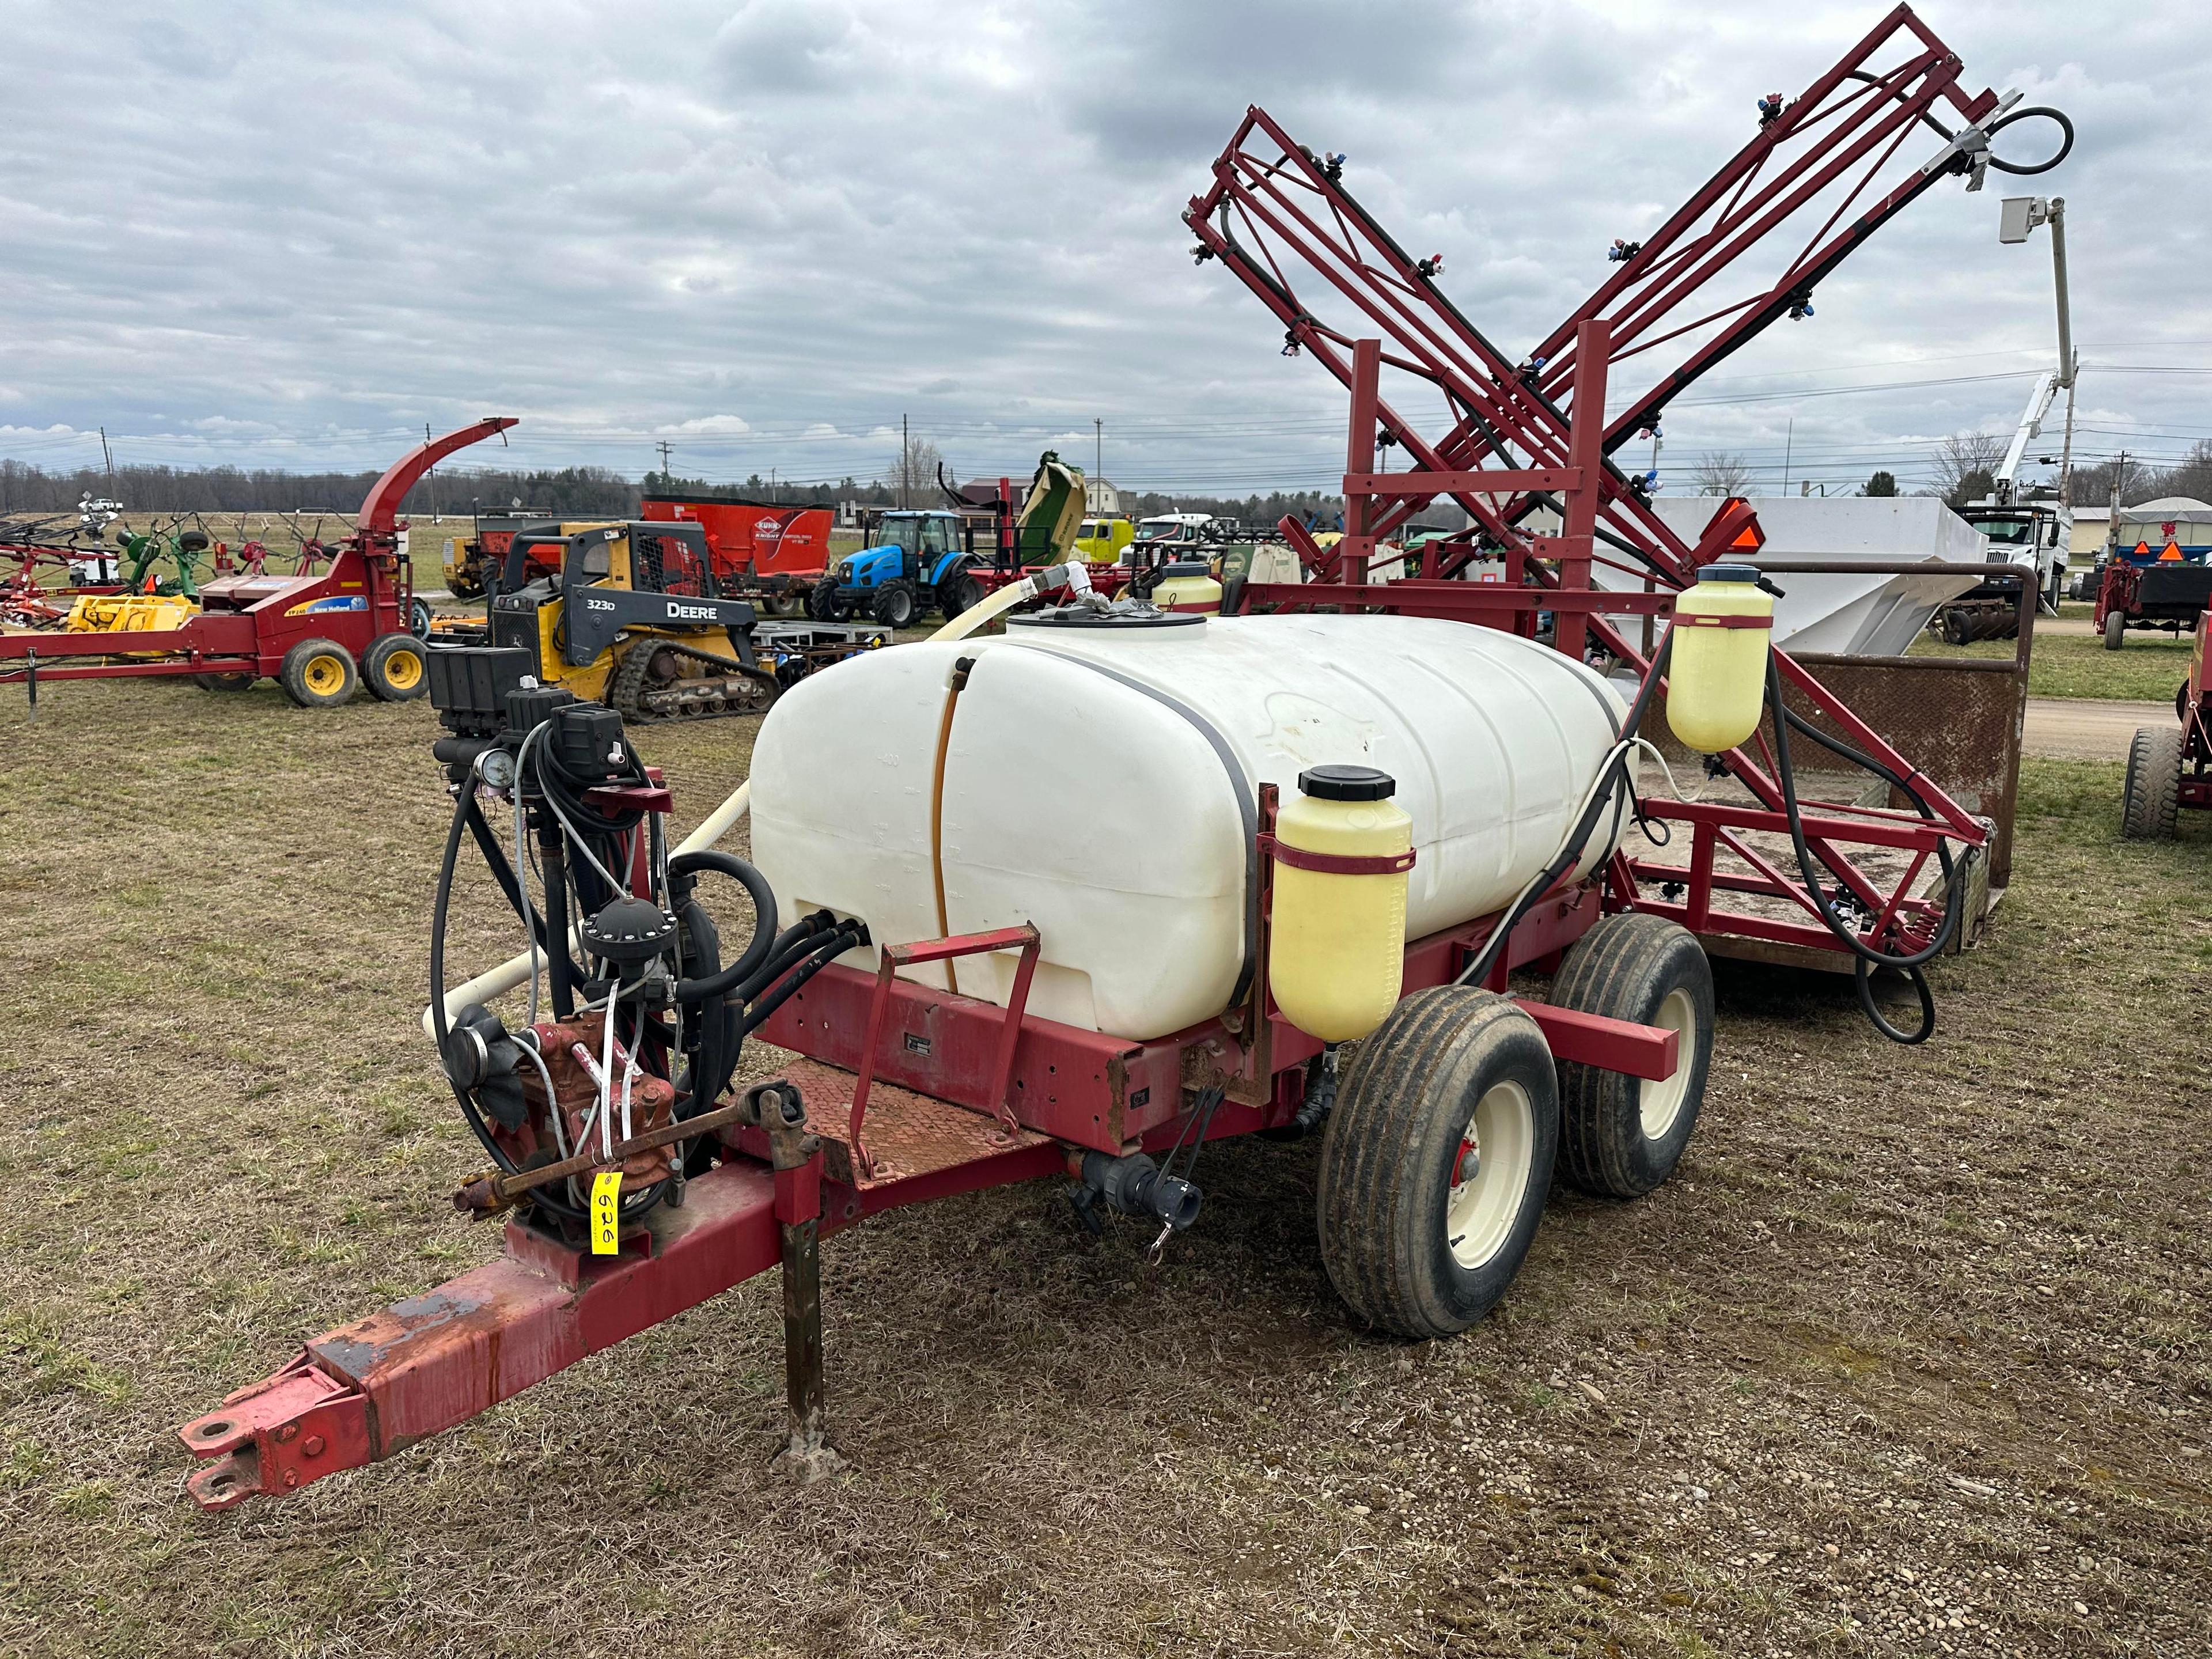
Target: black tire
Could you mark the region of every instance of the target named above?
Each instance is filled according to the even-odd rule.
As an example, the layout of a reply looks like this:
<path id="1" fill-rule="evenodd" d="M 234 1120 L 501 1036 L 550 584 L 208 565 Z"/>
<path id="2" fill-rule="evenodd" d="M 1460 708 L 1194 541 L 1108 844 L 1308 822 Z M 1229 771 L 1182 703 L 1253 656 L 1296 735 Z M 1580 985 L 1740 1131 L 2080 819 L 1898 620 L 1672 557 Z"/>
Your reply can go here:
<path id="1" fill-rule="evenodd" d="M 946 620 L 952 620 L 980 603 L 984 597 L 982 586 L 973 574 L 963 571 L 939 588 L 939 606 Z"/>
<path id="2" fill-rule="evenodd" d="M 410 600 L 408 625 L 410 633 L 418 641 L 427 641 L 430 634 L 433 615 L 431 607 L 426 599 L 414 596 Z"/>
<path id="3" fill-rule="evenodd" d="M 1962 647 L 1971 641 L 1972 631 L 1969 620 L 1963 612 L 1953 608 L 1943 612 L 1942 617 L 1941 637 L 1952 647 Z"/>
<path id="4" fill-rule="evenodd" d="M 893 579 L 880 585 L 873 594 L 870 606 L 871 616 L 878 623 L 896 629 L 910 627 L 921 610 L 914 584 L 902 579 Z"/>
<path id="5" fill-rule="evenodd" d="M 317 638 L 301 641 L 289 649 L 283 659 L 278 678 L 283 689 L 295 705 L 304 708 L 336 708 L 350 700 L 358 689 L 359 677 L 354 659 L 343 647 L 328 640 Z"/>
<path id="6" fill-rule="evenodd" d="M 2105 648 L 2111 651 L 2118 651 L 2122 648 L 2124 634 L 2125 621 L 2124 613 L 2112 610 L 2107 613 L 2103 628 L 2103 638 Z"/>
<path id="7" fill-rule="evenodd" d="M 2190 684 L 2185 678 L 2177 688 L 2174 701 L 2174 707 L 2177 721 L 2186 725 L 2189 711 Z"/>
<path id="8" fill-rule="evenodd" d="M 1320 1157 L 1317 1212 L 1321 1253 L 1330 1279 L 1352 1311 L 1376 1327 L 1411 1338 L 1456 1334 L 1485 1316 L 1513 1282 L 1540 1223 L 1557 1149 L 1556 1067 L 1539 1026 L 1510 1000 L 1470 988 L 1447 985 L 1407 996 L 1358 1049 L 1329 1119 Z M 1474 1133 L 1480 1108 L 1492 1143 L 1486 1168 Z M 1464 1162 L 1470 1149 L 1479 1160 L 1473 1174 Z"/>
<path id="9" fill-rule="evenodd" d="M 810 617 L 817 622 L 831 623 L 845 621 L 849 613 L 838 599 L 838 584 L 834 578 L 826 577 L 815 586 L 807 597 L 806 608 Z"/>
<path id="10" fill-rule="evenodd" d="M 375 697 L 381 701 L 397 702 L 418 699 L 428 694 L 427 651 L 420 638 L 412 634 L 393 634 L 384 635 L 373 642 L 362 665 L 362 678 Z"/>
<path id="11" fill-rule="evenodd" d="M 234 692 L 250 690 L 257 682 L 258 677 L 252 672 L 230 672 L 195 674 L 192 678 L 195 684 L 204 690 Z"/>
<path id="12" fill-rule="evenodd" d="M 1551 992 L 1553 1004 L 1583 1012 L 1675 1030 L 1681 1034 L 1675 1077 L 1661 1085 L 1587 1065 L 1563 1060 L 1558 1066 L 1560 1107 L 1559 1172 L 1572 1186 L 1595 1195 L 1632 1199 L 1652 1191 L 1671 1175 L 1694 1131 L 1708 1075 L 1715 1020 L 1713 982 L 1709 962 L 1696 937 L 1676 923 L 1655 916 L 1630 913 L 1603 918 L 1569 950 Z"/>
<path id="13" fill-rule="evenodd" d="M 2162 841 L 2175 839 L 2183 750 L 2179 728 L 2138 728 L 2131 743 L 2124 788 L 2122 835 L 2124 839 Z"/>

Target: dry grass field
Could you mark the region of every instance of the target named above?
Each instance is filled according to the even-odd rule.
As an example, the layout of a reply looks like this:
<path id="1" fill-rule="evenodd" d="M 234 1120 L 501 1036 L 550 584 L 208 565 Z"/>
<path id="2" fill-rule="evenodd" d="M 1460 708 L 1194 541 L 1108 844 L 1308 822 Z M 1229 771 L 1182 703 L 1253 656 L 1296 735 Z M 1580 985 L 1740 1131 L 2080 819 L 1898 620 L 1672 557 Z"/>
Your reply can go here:
<path id="1" fill-rule="evenodd" d="M 1090 1243 L 1048 1182 L 896 1212 L 824 1247 L 831 1413 L 850 1473 L 802 1492 L 769 1474 L 781 1414 L 778 1286 L 762 1279 L 391 1462 L 216 1517 L 186 1504 L 173 1425 L 289 1359 L 301 1338 L 463 1270 L 497 1248 L 446 1204 L 475 1158 L 418 1030 L 429 893 L 446 815 L 424 705 L 296 711 L 270 687 L 219 698 L 180 684 L 49 684 L 35 726 L 8 690 L 0 958 L 11 1015 L 0 1042 L 0 1182 L 8 1197 L 0 1300 L 0 1654 L 1291 1655 L 2201 1655 L 2212 1650 L 2212 1340 L 2207 1332 L 2212 1168 L 2212 823 L 2166 847 L 2117 840 L 2118 766 L 2029 762 L 2014 883 L 1983 950 L 1937 969 L 1942 1034 L 1919 1050 L 1883 1043 L 1856 1012 L 1846 981 L 1720 967 L 1721 1029 L 1705 1121 L 1677 1180 L 1633 1206 L 1559 1194 L 1520 1283 L 1496 1317 L 1457 1341 L 1414 1347 L 1356 1329 L 1322 1274 L 1312 1232 L 1314 1147 L 1228 1143 L 1200 1162 L 1207 1216 L 1153 1271 L 1133 1230 Z M 753 721 L 644 735 L 694 819 L 744 775 Z M 512 943 L 480 908 L 459 927 L 464 960 L 483 963 Z"/>

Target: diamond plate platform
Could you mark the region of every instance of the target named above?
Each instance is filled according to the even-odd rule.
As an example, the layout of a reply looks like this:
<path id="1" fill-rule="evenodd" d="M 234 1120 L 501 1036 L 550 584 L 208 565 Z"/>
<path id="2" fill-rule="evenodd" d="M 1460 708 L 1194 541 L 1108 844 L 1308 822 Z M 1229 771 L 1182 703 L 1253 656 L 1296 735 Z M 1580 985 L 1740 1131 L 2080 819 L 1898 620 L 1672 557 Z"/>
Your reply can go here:
<path id="1" fill-rule="evenodd" d="M 1049 1138 L 1027 1130 L 1011 1130 L 992 1117 L 878 1080 L 872 1083 L 861 1135 L 874 1168 L 870 1176 L 860 1176 L 848 1140 L 849 1115 L 857 1079 L 854 1073 L 812 1060 L 795 1060 L 781 1069 L 781 1076 L 799 1088 L 805 1106 L 808 1130 L 821 1139 L 825 1175 L 861 1191 L 924 1176 L 1012 1152 L 1049 1144 Z"/>

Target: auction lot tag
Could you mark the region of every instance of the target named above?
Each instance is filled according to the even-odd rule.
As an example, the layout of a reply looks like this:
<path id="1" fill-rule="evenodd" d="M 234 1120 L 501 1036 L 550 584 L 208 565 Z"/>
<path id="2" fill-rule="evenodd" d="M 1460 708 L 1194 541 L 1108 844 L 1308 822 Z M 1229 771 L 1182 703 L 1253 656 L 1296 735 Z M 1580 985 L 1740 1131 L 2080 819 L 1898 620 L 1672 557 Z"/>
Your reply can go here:
<path id="1" fill-rule="evenodd" d="M 603 1171 L 593 1177 L 590 1197 L 592 1221 L 592 1253 L 599 1256 L 618 1254 L 618 1204 L 623 1174 L 618 1170 Z"/>

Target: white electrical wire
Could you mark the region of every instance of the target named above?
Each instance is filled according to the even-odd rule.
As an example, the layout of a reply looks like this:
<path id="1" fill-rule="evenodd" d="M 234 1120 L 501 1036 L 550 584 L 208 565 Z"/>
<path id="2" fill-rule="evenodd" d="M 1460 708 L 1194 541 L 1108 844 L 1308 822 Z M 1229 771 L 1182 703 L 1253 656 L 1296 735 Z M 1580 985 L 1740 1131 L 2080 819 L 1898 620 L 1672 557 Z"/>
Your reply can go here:
<path id="1" fill-rule="evenodd" d="M 605 1109 L 600 1113 L 602 1158 L 611 1159 L 614 1145 L 613 1128 L 613 1057 L 617 1005 L 614 995 L 611 993 L 607 1006 L 602 1017 L 604 1024 L 604 1043 L 599 1082 L 599 1097 Z"/>

